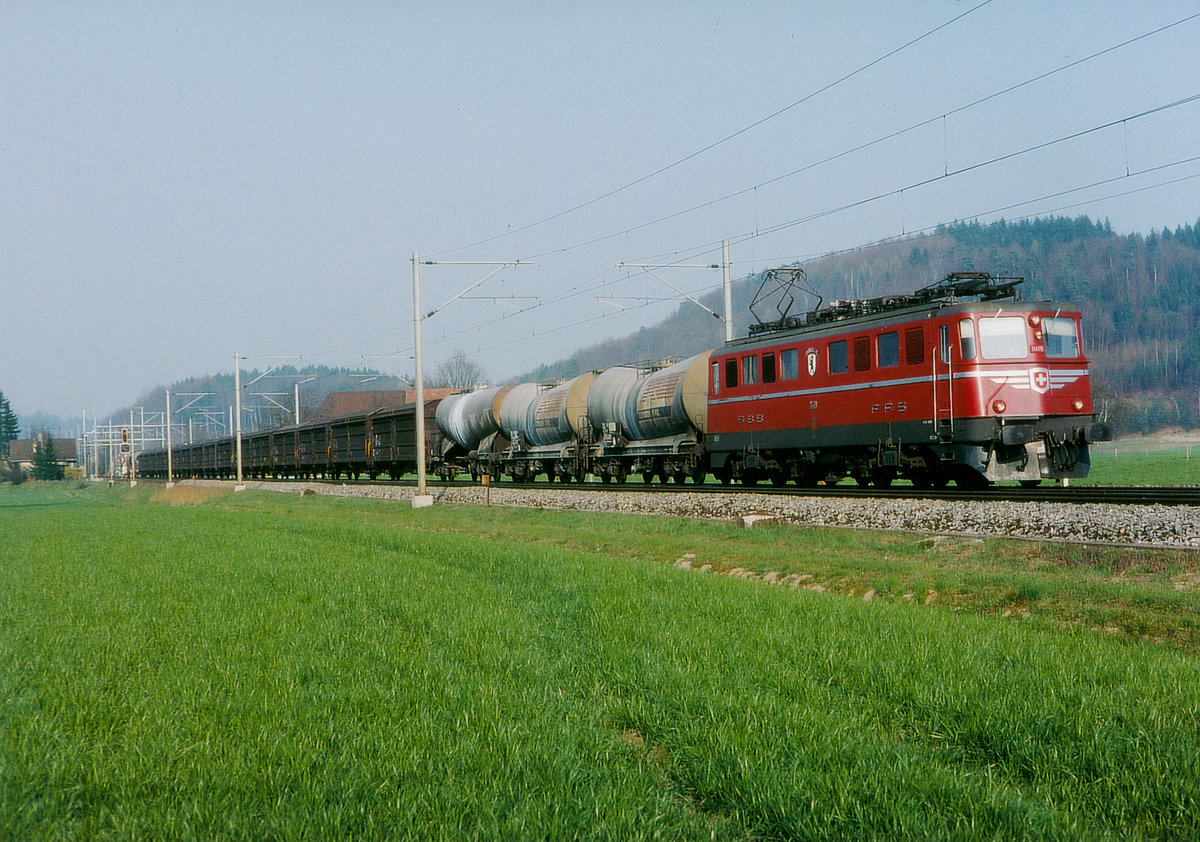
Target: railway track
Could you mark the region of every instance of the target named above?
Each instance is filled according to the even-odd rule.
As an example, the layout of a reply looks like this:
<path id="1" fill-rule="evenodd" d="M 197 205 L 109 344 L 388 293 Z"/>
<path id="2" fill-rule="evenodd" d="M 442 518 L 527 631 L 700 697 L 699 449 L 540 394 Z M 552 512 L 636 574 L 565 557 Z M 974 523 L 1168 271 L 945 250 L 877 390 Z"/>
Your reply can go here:
<path id="1" fill-rule="evenodd" d="M 729 486 L 713 483 L 699 485 L 670 483 L 666 484 L 633 482 L 617 485 L 594 482 L 568 483 L 520 483 L 503 481 L 494 483 L 492 487 L 530 491 L 566 489 L 579 491 L 606 492 L 617 491 L 654 494 L 693 493 L 749 493 L 778 496 L 880 500 L 912 500 L 988 502 L 1007 502 L 1159 506 L 1200 506 L 1200 486 L 1110 486 L 1038 487 L 996 486 L 983 490 L 966 490 L 954 488 L 921 489 L 905 486 L 884 489 L 849 486 L 820 486 L 813 488 L 777 487 L 769 485 Z M 308 480 L 314 484 L 343 485 L 391 485 L 401 487 L 415 487 L 416 480 Z M 467 480 L 430 481 L 430 489 L 479 487 L 479 483 Z"/>

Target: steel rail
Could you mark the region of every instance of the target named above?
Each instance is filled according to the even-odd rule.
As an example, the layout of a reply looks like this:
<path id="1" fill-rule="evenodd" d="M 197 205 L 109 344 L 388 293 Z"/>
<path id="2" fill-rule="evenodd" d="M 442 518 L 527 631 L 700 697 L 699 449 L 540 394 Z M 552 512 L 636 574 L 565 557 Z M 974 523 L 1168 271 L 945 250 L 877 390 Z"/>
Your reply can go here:
<path id="1" fill-rule="evenodd" d="M 867 499 L 905 499 L 949 501 L 1132 505 L 1200 506 L 1200 486 L 1107 486 L 1037 487 L 995 486 L 974 490 L 954 488 L 920 489 L 908 486 L 878 488 L 834 485 L 800 488 L 793 486 L 754 485 L 705 483 L 701 484 L 627 482 L 622 484 L 607 484 L 595 481 L 577 482 L 496 482 L 492 488 L 539 491 L 565 490 L 602 492 L 611 491 L 650 493 L 723 493 L 734 494 L 749 493 L 786 496 Z M 327 485 L 388 485 L 402 487 L 417 485 L 414 480 L 280 479 L 255 480 L 269 482 L 302 482 Z M 433 487 L 475 487 L 481 484 L 469 480 L 435 481 Z"/>

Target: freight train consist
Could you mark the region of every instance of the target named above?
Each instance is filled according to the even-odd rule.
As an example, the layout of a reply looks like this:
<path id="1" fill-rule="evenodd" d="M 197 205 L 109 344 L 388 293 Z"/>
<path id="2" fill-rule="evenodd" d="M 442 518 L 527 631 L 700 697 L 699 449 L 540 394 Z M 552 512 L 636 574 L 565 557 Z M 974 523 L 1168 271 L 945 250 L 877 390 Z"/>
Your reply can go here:
<path id="1" fill-rule="evenodd" d="M 1088 363 L 1082 352 L 1079 312 L 1056 304 L 1019 301 L 1019 279 L 958 272 L 913 294 L 831 304 L 794 317 L 781 307 L 778 319 L 753 324 L 747 337 L 679 362 L 609 368 L 551 386 L 523 383 L 459 394 L 426 405 L 428 471 L 445 479 L 460 475 L 580 481 L 590 476 L 603 482 L 704 480 L 710 473 L 722 482 L 813 485 L 853 478 L 858 484 L 884 487 L 901 478 L 925 488 L 954 483 L 975 489 L 1003 479 L 1028 484 L 1086 476 L 1089 466 L 1088 443 L 1112 437 L 1093 417 Z M 259 477 L 396 477 L 416 469 L 415 408 L 410 406 L 243 436 L 243 473 Z M 234 475 L 234 441 L 227 438 L 172 449 L 177 476 L 228 477 Z M 166 476 L 165 450 L 140 454 L 138 473 Z M 792 280 L 799 270 L 776 270 Z M 792 301 L 787 287 L 780 300 Z"/>

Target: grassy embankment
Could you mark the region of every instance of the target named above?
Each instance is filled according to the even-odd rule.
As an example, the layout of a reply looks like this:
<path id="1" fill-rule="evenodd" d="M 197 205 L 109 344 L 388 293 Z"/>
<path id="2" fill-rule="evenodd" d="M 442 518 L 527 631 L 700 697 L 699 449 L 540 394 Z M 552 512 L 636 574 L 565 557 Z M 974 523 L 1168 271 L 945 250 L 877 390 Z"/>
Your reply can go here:
<path id="1" fill-rule="evenodd" d="M 1196 555 L 1078 549 L 1003 542 L 928 542 L 912 536 L 787 529 L 750 530 L 670 519 L 444 507 L 417 512 L 396 504 L 247 493 L 180 507 L 149 503 L 158 489 L 117 490 L 38 485 L 0 492 L 0 838 L 124 837 L 652 838 L 1053 837 L 1200 836 L 1200 678 Z M 797 583 L 792 588 L 678 568 L 682 561 Z"/>

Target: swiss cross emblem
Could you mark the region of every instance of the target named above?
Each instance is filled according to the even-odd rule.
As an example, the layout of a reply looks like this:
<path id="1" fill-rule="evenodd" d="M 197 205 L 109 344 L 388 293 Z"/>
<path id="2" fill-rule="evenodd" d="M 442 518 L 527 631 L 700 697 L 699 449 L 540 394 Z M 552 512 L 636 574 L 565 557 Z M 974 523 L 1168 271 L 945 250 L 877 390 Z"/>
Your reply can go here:
<path id="1" fill-rule="evenodd" d="M 811 348 L 806 351 L 807 363 L 807 369 L 809 376 L 815 376 L 817 368 L 817 359 L 818 353 L 815 348 Z"/>
<path id="2" fill-rule="evenodd" d="M 1030 388 L 1034 391 L 1040 394 L 1046 393 L 1050 387 L 1050 375 L 1048 370 L 1044 368 L 1033 368 L 1029 370 Z"/>

